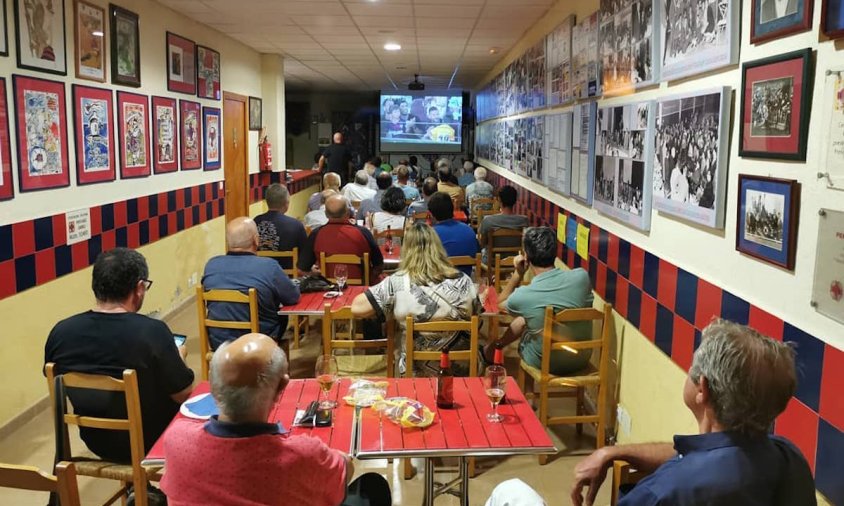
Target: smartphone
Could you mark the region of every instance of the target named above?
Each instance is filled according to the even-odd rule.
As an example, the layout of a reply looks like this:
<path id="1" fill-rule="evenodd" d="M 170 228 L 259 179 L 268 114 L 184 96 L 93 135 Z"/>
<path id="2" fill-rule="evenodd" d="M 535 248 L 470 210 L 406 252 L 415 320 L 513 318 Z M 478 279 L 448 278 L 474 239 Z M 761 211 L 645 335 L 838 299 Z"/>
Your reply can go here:
<path id="1" fill-rule="evenodd" d="M 332 409 L 321 409 L 317 411 L 314 425 L 317 427 L 327 427 L 332 425 Z"/>
<path id="2" fill-rule="evenodd" d="M 187 337 L 186 335 L 178 334 L 173 334 L 174 341 L 176 346 L 179 347 L 184 345 L 186 341 Z"/>

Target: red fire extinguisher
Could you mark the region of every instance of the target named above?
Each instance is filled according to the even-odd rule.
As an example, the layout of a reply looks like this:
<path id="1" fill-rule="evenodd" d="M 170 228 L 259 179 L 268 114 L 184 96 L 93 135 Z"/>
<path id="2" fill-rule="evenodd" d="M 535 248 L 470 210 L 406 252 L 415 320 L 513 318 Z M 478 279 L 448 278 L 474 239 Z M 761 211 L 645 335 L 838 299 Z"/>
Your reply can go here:
<path id="1" fill-rule="evenodd" d="M 262 131 L 262 138 L 259 147 L 259 171 L 271 171 L 273 158 L 272 151 L 272 146 L 267 137 L 266 133 Z"/>

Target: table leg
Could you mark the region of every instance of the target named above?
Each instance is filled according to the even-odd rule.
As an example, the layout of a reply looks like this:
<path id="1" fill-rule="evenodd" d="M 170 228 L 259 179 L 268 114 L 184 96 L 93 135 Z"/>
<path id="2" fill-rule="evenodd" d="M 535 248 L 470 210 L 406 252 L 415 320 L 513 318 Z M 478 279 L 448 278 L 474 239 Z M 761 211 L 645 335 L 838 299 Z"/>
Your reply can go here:
<path id="1" fill-rule="evenodd" d="M 435 497 L 434 496 L 434 466 L 433 459 L 425 458 L 424 473 L 424 489 L 423 502 L 424 506 L 433 506 Z"/>
<path id="2" fill-rule="evenodd" d="M 469 458 L 460 456 L 459 461 L 459 473 L 461 481 L 460 486 L 460 500 L 461 506 L 469 506 L 469 472 L 468 467 Z"/>

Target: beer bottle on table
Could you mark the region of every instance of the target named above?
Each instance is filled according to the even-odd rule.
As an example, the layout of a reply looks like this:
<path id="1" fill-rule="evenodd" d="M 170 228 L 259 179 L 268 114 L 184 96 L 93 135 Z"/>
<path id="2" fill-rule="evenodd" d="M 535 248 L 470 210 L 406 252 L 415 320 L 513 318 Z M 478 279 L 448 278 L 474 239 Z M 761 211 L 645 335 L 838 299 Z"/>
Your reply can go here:
<path id="1" fill-rule="evenodd" d="M 387 236 L 385 242 L 386 251 L 389 256 L 393 253 L 393 241 L 391 231 L 391 227 L 389 224 L 387 227 Z"/>
<path id="2" fill-rule="evenodd" d="M 440 369 L 437 376 L 437 408 L 448 409 L 453 408 L 453 378 L 450 366 L 450 362 L 447 348 L 441 351 L 440 364 Z"/>

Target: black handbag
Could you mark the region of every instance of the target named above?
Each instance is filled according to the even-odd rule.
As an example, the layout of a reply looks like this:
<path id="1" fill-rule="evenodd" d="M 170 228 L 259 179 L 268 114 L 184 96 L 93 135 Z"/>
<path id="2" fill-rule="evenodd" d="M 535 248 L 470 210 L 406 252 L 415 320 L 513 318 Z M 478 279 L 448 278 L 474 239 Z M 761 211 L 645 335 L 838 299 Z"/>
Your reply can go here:
<path id="1" fill-rule="evenodd" d="M 300 293 L 324 292 L 326 291 L 337 290 L 338 286 L 336 284 L 332 283 L 320 274 L 310 274 L 299 278 L 299 287 Z"/>

